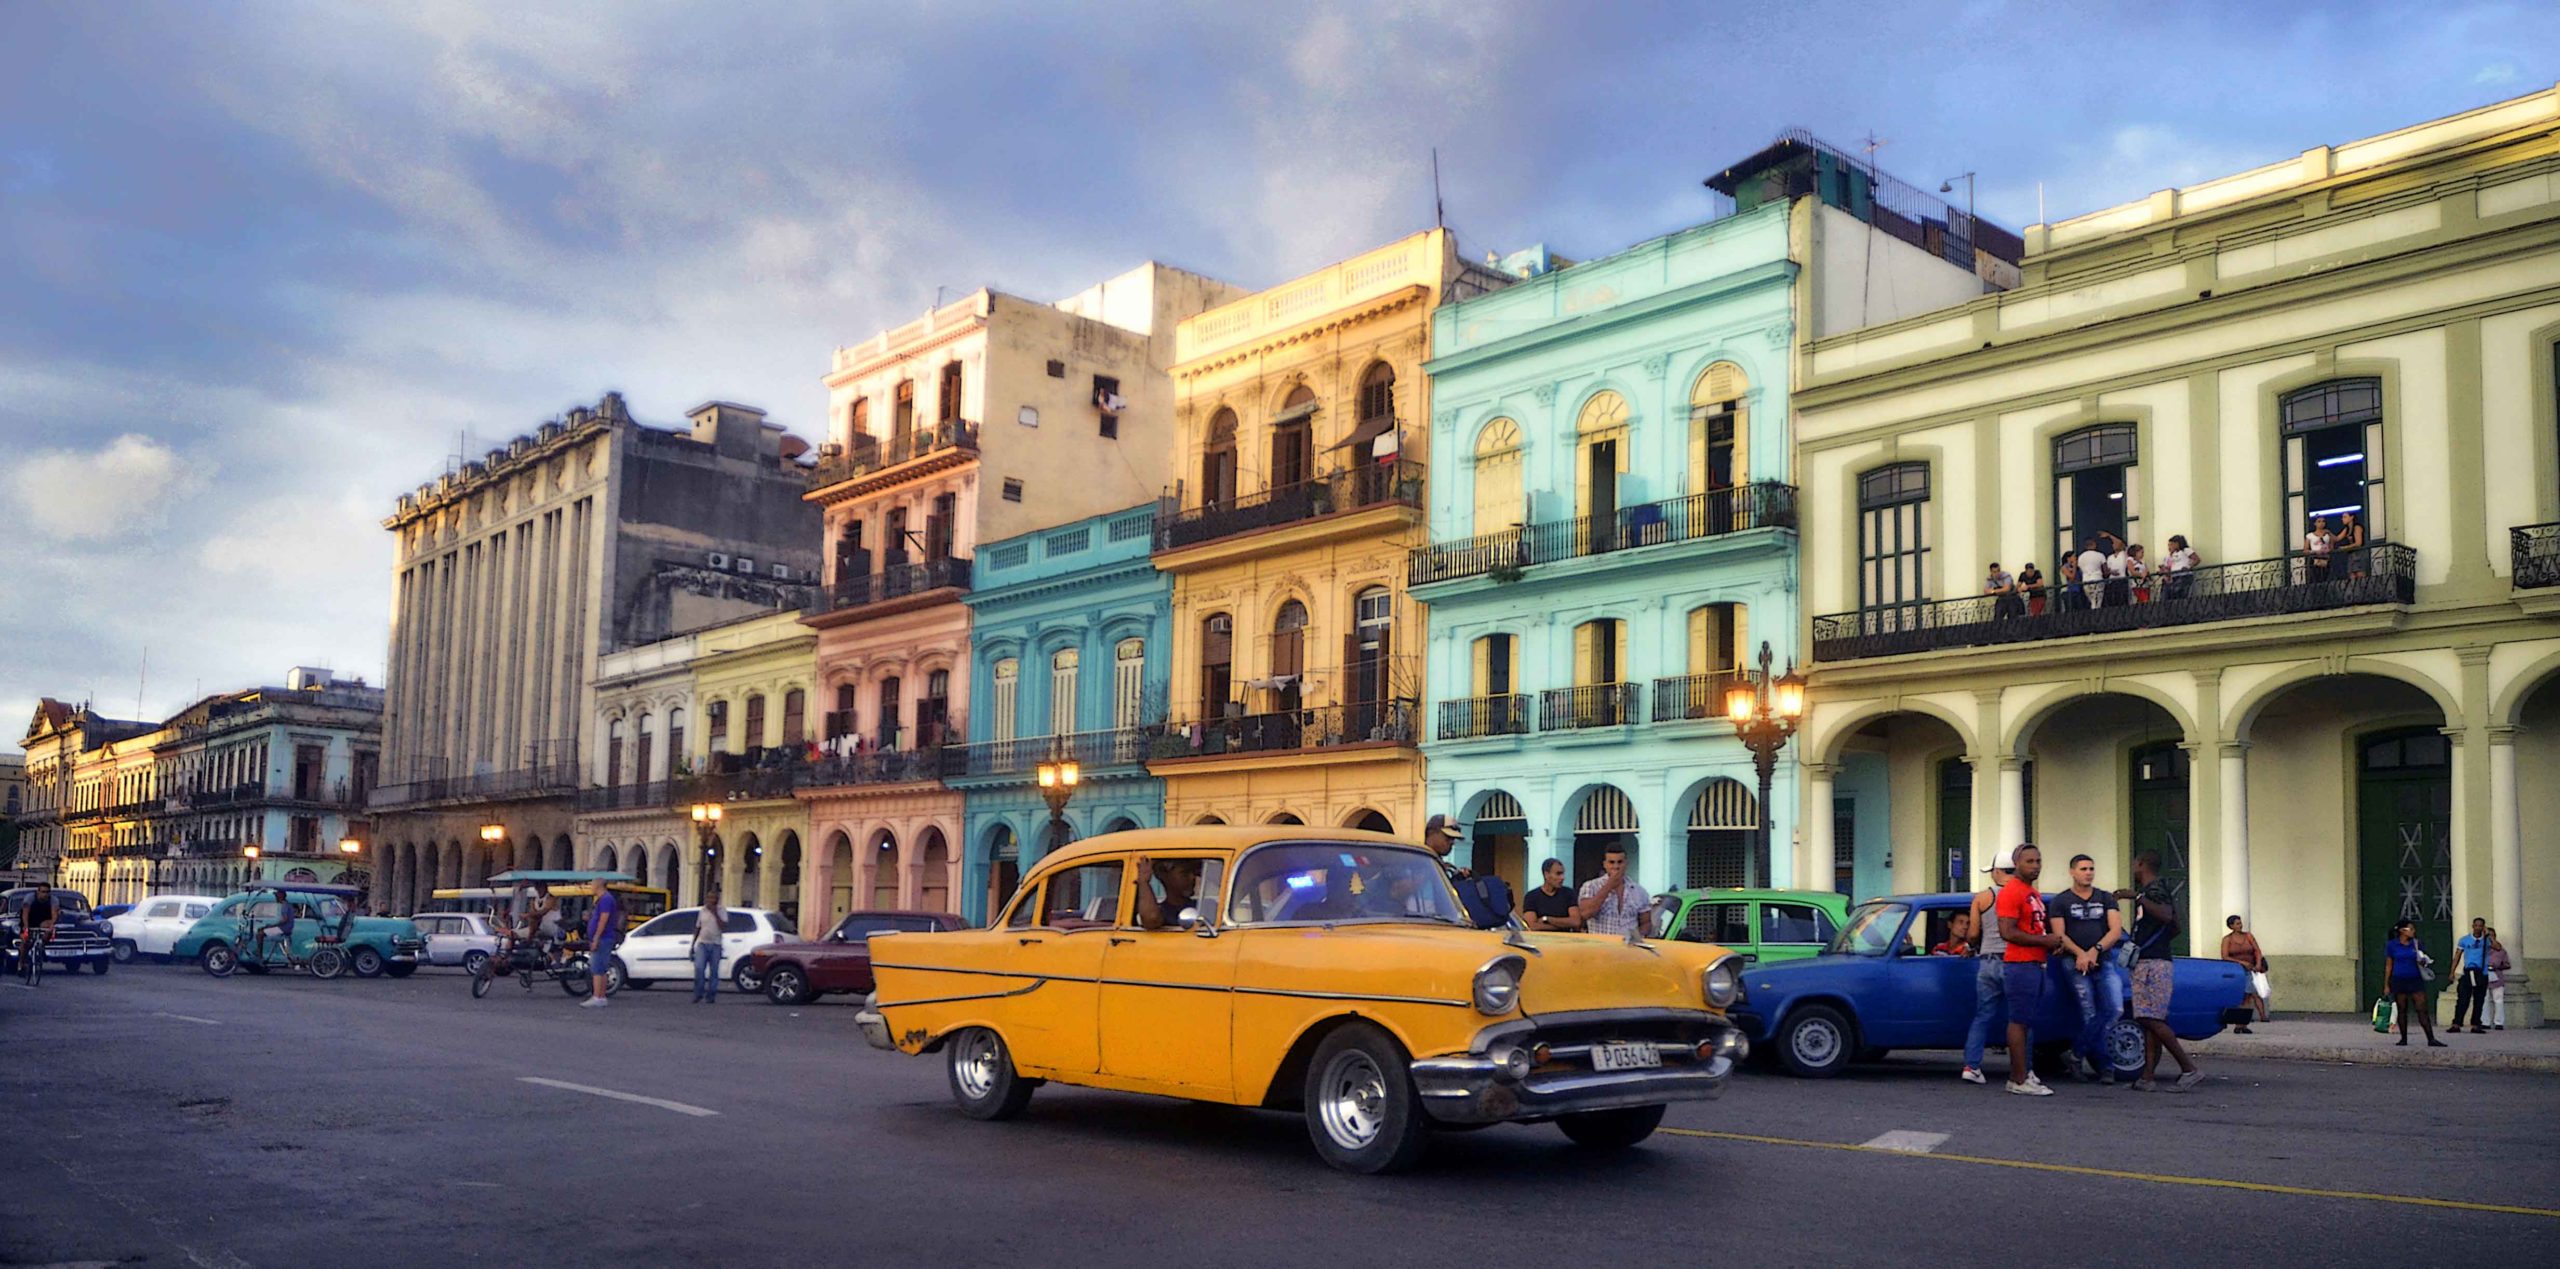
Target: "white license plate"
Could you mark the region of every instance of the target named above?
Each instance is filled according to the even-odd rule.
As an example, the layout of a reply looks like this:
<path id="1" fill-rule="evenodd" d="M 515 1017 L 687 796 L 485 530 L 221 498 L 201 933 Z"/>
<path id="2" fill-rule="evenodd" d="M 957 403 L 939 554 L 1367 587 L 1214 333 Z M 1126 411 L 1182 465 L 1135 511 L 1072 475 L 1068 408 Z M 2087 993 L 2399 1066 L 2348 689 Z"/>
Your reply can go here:
<path id="1" fill-rule="evenodd" d="M 1619 1071 L 1658 1068 L 1661 1064 L 1658 1051 L 1653 1044 L 1603 1043 L 1595 1046 L 1592 1052 L 1594 1070 L 1602 1071 Z"/>

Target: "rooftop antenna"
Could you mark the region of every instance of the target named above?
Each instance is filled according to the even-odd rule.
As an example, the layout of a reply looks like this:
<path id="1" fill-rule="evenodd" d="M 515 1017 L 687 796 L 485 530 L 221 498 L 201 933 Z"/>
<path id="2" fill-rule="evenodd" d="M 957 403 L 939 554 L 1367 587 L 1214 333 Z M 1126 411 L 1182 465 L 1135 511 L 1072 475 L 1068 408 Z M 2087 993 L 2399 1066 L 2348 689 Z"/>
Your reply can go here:
<path id="1" fill-rule="evenodd" d="M 1436 228 L 1445 228 L 1445 212 L 1442 194 L 1439 163 L 1436 145 L 1430 149 Z"/>
<path id="2" fill-rule="evenodd" d="M 1879 137 L 1870 129 L 1865 137 L 1863 146 L 1869 162 L 1869 213 L 1866 219 L 1869 231 L 1865 245 L 1865 262 L 1863 271 L 1860 320 L 1863 325 L 1869 319 L 1873 276 L 1872 260 L 1876 233 L 1873 205 L 1877 190 L 1878 176 L 1877 152 L 1889 142 Z"/>

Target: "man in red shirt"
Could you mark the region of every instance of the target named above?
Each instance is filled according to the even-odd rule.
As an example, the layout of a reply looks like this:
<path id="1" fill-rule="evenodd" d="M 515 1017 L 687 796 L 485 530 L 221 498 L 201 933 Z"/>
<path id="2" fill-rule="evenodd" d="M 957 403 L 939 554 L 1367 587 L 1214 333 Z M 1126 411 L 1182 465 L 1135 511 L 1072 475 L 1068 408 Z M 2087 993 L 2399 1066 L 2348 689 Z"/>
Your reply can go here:
<path id="1" fill-rule="evenodd" d="M 2040 874 L 2040 850 L 2032 845 L 2020 845 L 2014 851 L 2012 877 L 1999 893 L 1994 906 L 2004 944 L 2003 984 L 2008 1016 L 2007 1043 L 2011 1074 L 2006 1091 L 2018 1095 L 2049 1096 L 2053 1093 L 2035 1074 L 2030 1062 L 2030 1020 L 2039 1008 L 2046 985 L 2050 951 L 2061 945 L 2061 937 L 2048 931 L 2045 903 L 2035 884 Z"/>

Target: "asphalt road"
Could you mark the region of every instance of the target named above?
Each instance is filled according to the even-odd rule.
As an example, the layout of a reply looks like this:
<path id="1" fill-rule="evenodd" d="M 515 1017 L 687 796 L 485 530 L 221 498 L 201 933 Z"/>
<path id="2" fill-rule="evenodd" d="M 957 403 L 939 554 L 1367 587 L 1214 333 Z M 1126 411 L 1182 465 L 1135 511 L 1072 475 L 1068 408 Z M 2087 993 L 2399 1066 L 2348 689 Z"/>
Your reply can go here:
<path id="1" fill-rule="evenodd" d="M 1585 1154 L 1551 1128 L 1505 1128 L 1441 1138 L 1416 1175 L 1354 1179 L 1318 1164 L 1295 1117 L 1047 1087 L 1015 1123 L 973 1123 L 950 1108 L 940 1063 L 868 1050 L 839 999 L 793 1010 L 731 996 L 706 1009 L 666 986 L 579 1011 L 553 986 L 471 1000 L 459 974 L 430 970 L 402 982 L 206 976 L 192 969 L 128 966 L 107 977 L 53 975 L 37 990 L 0 984 L 0 1264 L 119 1263 L 234 1265 L 1003 1263 L 1241 1265 L 1481 1264 L 1556 1257 L 1658 1264 L 2019 1263 L 2171 1258 L 2189 1263 L 2538 1263 L 2560 1235 L 2560 1079 L 2227 1059 L 2190 1095 L 2062 1086 L 2058 1097 L 2031 1100 L 1958 1083 L 1950 1060 L 1903 1060 L 1824 1084 L 1750 1074 L 1719 1103 L 1674 1110 L 1668 1132 L 1624 1155 Z M 1928 1154 L 1858 1147 L 1893 1132 Z"/>

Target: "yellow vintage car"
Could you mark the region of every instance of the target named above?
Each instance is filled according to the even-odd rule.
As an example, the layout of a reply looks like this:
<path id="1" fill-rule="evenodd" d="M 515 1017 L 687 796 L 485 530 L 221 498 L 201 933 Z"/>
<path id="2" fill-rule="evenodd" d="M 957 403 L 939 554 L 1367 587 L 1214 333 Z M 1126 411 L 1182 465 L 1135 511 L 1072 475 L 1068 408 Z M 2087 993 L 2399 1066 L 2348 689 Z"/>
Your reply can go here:
<path id="1" fill-rule="evenodd" d="M 1333 1166 L 1364 1174 L 1402 1169 L 1418 1160 L 1432 1127 L 1551 1122 L 1586 1147 L 1625 1148 L 1651 1135 L 1669 1103 L 1718 1097 L 1748 1044 L 1724 1013 L 1740 993 L 1741 959 L 1711 945 L 1471 928 L 1436 855 L 1382 834 L 1279 825 L 1141 830 L 1086 839 L 1045 856 L 986 930 L 873 936 L 870 951 L 877 989 L 857 1018 L 874 1047 L 945 1055 L 954 1099 L 965 1114 L 990 1121 L 1018 1115 L 1042 1081 L 1303 1112 L 1315 1149 Z"/>

